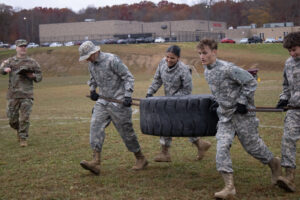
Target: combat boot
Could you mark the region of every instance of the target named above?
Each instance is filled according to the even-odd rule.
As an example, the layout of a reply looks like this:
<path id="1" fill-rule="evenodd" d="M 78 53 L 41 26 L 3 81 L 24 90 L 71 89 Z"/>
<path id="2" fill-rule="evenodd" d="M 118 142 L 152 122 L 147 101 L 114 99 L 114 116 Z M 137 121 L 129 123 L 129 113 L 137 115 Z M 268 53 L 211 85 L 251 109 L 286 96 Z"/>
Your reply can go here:
<path id="1" fill-rule="evenodd" d="M 221 172 L 221 174 L 224 180 L 225 186 L 221 191 L 215 193 L 214 196 L 217 199 L 229 199 L 234 197 L 236 193 L 236 191 L 234 185 L 233 177 L 233 173 L 227 173 Z"/>
<path id="2" fill-rule="evenodd" d="M 136 163 L 132 168 L 132 170 L 140 170 L 145 168 L 148 164 L 148 162 L 145 157 L 142 153 L 141 150 L 135 153 L 134 154 L 136 158 Z"/>
<path id="3" fill-rule="evenodd" d="M 155 156 L 154 161 L 157 162 L 171 162 L 171 157 L 169 153 L 169 147 L 165 145 L 160 146 L 162 147 L 162 151 L 159 154 Z"/>
<path id="4" fill-rule="evenodd" d="M 197 147 L 198 151 L 197 160 L 202 160 L 206 151 L 210 148 L 211 144 L 210 142 L 199 139 L 196 141 L 192 143 Z"/>
<path id="5" fill-rule="evenodd" d="M 20 138 L 19 142 L 20 140 L 20 146 L 23 147 L 27 147 L 28 146 L 27 141 L 25 138 Z"/>
<path id="6" fill-rule="evenodd" d="M 100 152 L 99 152 L 95 150 L 93 152 L 93 159 L 90 161 L 82 160 L 80 163 L 80 164 L 83 168 L 92 172 L 93 174 L 98 175 L 100 174 Z"/>
<path id="7" fill-rule="evenodd" d="M 276 157 L 273 157 L 271 161 L 268 164 L 269 168 L 270 167 L 272 174 L 271 181 L 272 185 L 276 185 L 277 183 L 278 177 L 281 176 L 281 169 L 280 158 Z"/>
<path id="8" fill-rule="evenodd" d="M 294 182 L 295 176 L 295 169 L 293 168 L 287 168 L 285 169 L 286 173 L 286 177 L 283 176 L 279 176 L 278 179 L 277 183 L 279 187 L 284 189 L 288 192 L 295 192 L 296 190 L 296 186 Z"/>

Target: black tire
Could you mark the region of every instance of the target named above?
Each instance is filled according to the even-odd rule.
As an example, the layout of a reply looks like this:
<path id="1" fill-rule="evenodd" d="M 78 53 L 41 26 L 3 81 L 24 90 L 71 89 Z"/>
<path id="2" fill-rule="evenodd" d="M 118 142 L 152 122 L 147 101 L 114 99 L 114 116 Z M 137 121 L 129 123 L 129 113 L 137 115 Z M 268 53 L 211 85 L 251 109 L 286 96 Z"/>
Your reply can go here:
<path id="1" fill-rule="evenodd" d="M 141 100 L 140 105 L 140 125 L 142 133 L 155 136 L 178 137 L 194 137 L 215 136 L 217 129 L 218 118 L 216 112 L 210 112 L 209 109 L 210 105 L 214 103 L 213 99 L 211 95 L 189 95 L 185 96 L 173 96 L 169 97 L 163 96 L 146 98 Z"/>

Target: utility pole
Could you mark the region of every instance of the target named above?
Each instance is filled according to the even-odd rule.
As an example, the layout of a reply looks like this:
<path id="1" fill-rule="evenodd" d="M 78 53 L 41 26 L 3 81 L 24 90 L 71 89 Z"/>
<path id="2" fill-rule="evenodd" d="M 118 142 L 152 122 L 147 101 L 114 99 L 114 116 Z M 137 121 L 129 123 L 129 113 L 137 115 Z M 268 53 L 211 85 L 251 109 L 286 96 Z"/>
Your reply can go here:
<path id="1" fill-rule="evenodd" d="M 207 0 L 207 5 L 205 7 L 207 8 L 208 16 L 207 26 L 208 28 L 208 32 L 210 32 L 210 12 L 211 4 L 212 0 Z"/>

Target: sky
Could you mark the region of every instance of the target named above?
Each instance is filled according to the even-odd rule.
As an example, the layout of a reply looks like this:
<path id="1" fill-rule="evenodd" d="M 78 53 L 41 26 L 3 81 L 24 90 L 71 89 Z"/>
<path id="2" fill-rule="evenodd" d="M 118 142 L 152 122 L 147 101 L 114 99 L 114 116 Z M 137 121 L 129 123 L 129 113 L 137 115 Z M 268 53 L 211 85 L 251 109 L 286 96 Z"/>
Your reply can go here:
<path id="1" fill-rule="evenodd" d="M 1 3 L 12 6 L 14 8 L 33 9 L 31 8 L 38 7 L 42 7 L 63 8 L 67 8 L 71 9 L 76 12 L 77 12 L 82 9 L 84 9 L 90 6 L 98 7 L 102 7 L 115 5 L 126 4 L 131 4 L 141 2 L 141 0 L 1 0 L 0 3 Z M 193 5 L 204 1 L 202 0 L 167 0 L 170 2 L 181 4 L 184 4 Z M 152 2 L 156 4 L 162 0 L 146 0 Z"/>

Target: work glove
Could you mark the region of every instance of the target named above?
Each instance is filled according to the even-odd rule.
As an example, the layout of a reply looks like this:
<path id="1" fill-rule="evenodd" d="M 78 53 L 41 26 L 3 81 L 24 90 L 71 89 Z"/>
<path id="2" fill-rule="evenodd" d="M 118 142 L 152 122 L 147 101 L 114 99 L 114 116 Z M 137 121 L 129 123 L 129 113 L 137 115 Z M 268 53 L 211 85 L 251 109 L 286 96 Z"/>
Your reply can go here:
<path id="1" fill-rule="evenodd" d="M 278 109 L 282 109 L 288 105 L 288 100 L 280 99 L 277 104 L 276 107 Z"/>
<path id="2" fill-rule="evenodd" d="M 96 101 L 98 100 L 99 96 L 97 92 L 93 90 L 94 91 L 90 91 L 90 96 L 91 100 Z"/>
<path id="3" fill-rule="evenodd" d="M 125 97 L 123 103 L 124 106 L 126 107 L 130 107 L 132 104 L 132 98 L 130 97 Z"/>
<path id="4" fill-rule="evenodd" d="M 247 107 L 246 106 L 246 105 L 238 103 L 237 104 L 236 112 L 240 114 L 246 114 L 248 111 Z"/>
<path id="5" fill-rule="evenodd" d="M 219 107 L 219 105 L 217 101 L 214 102 L 210 105 L 209 110 L 211 112 L 216 112 L 218 107 Z"/>
<path id="6" fill-rule="evenodd" d="M 153 94 L 148 94 L 147 93 L 146 98 L 151 97 L 153 97 Z"/>

